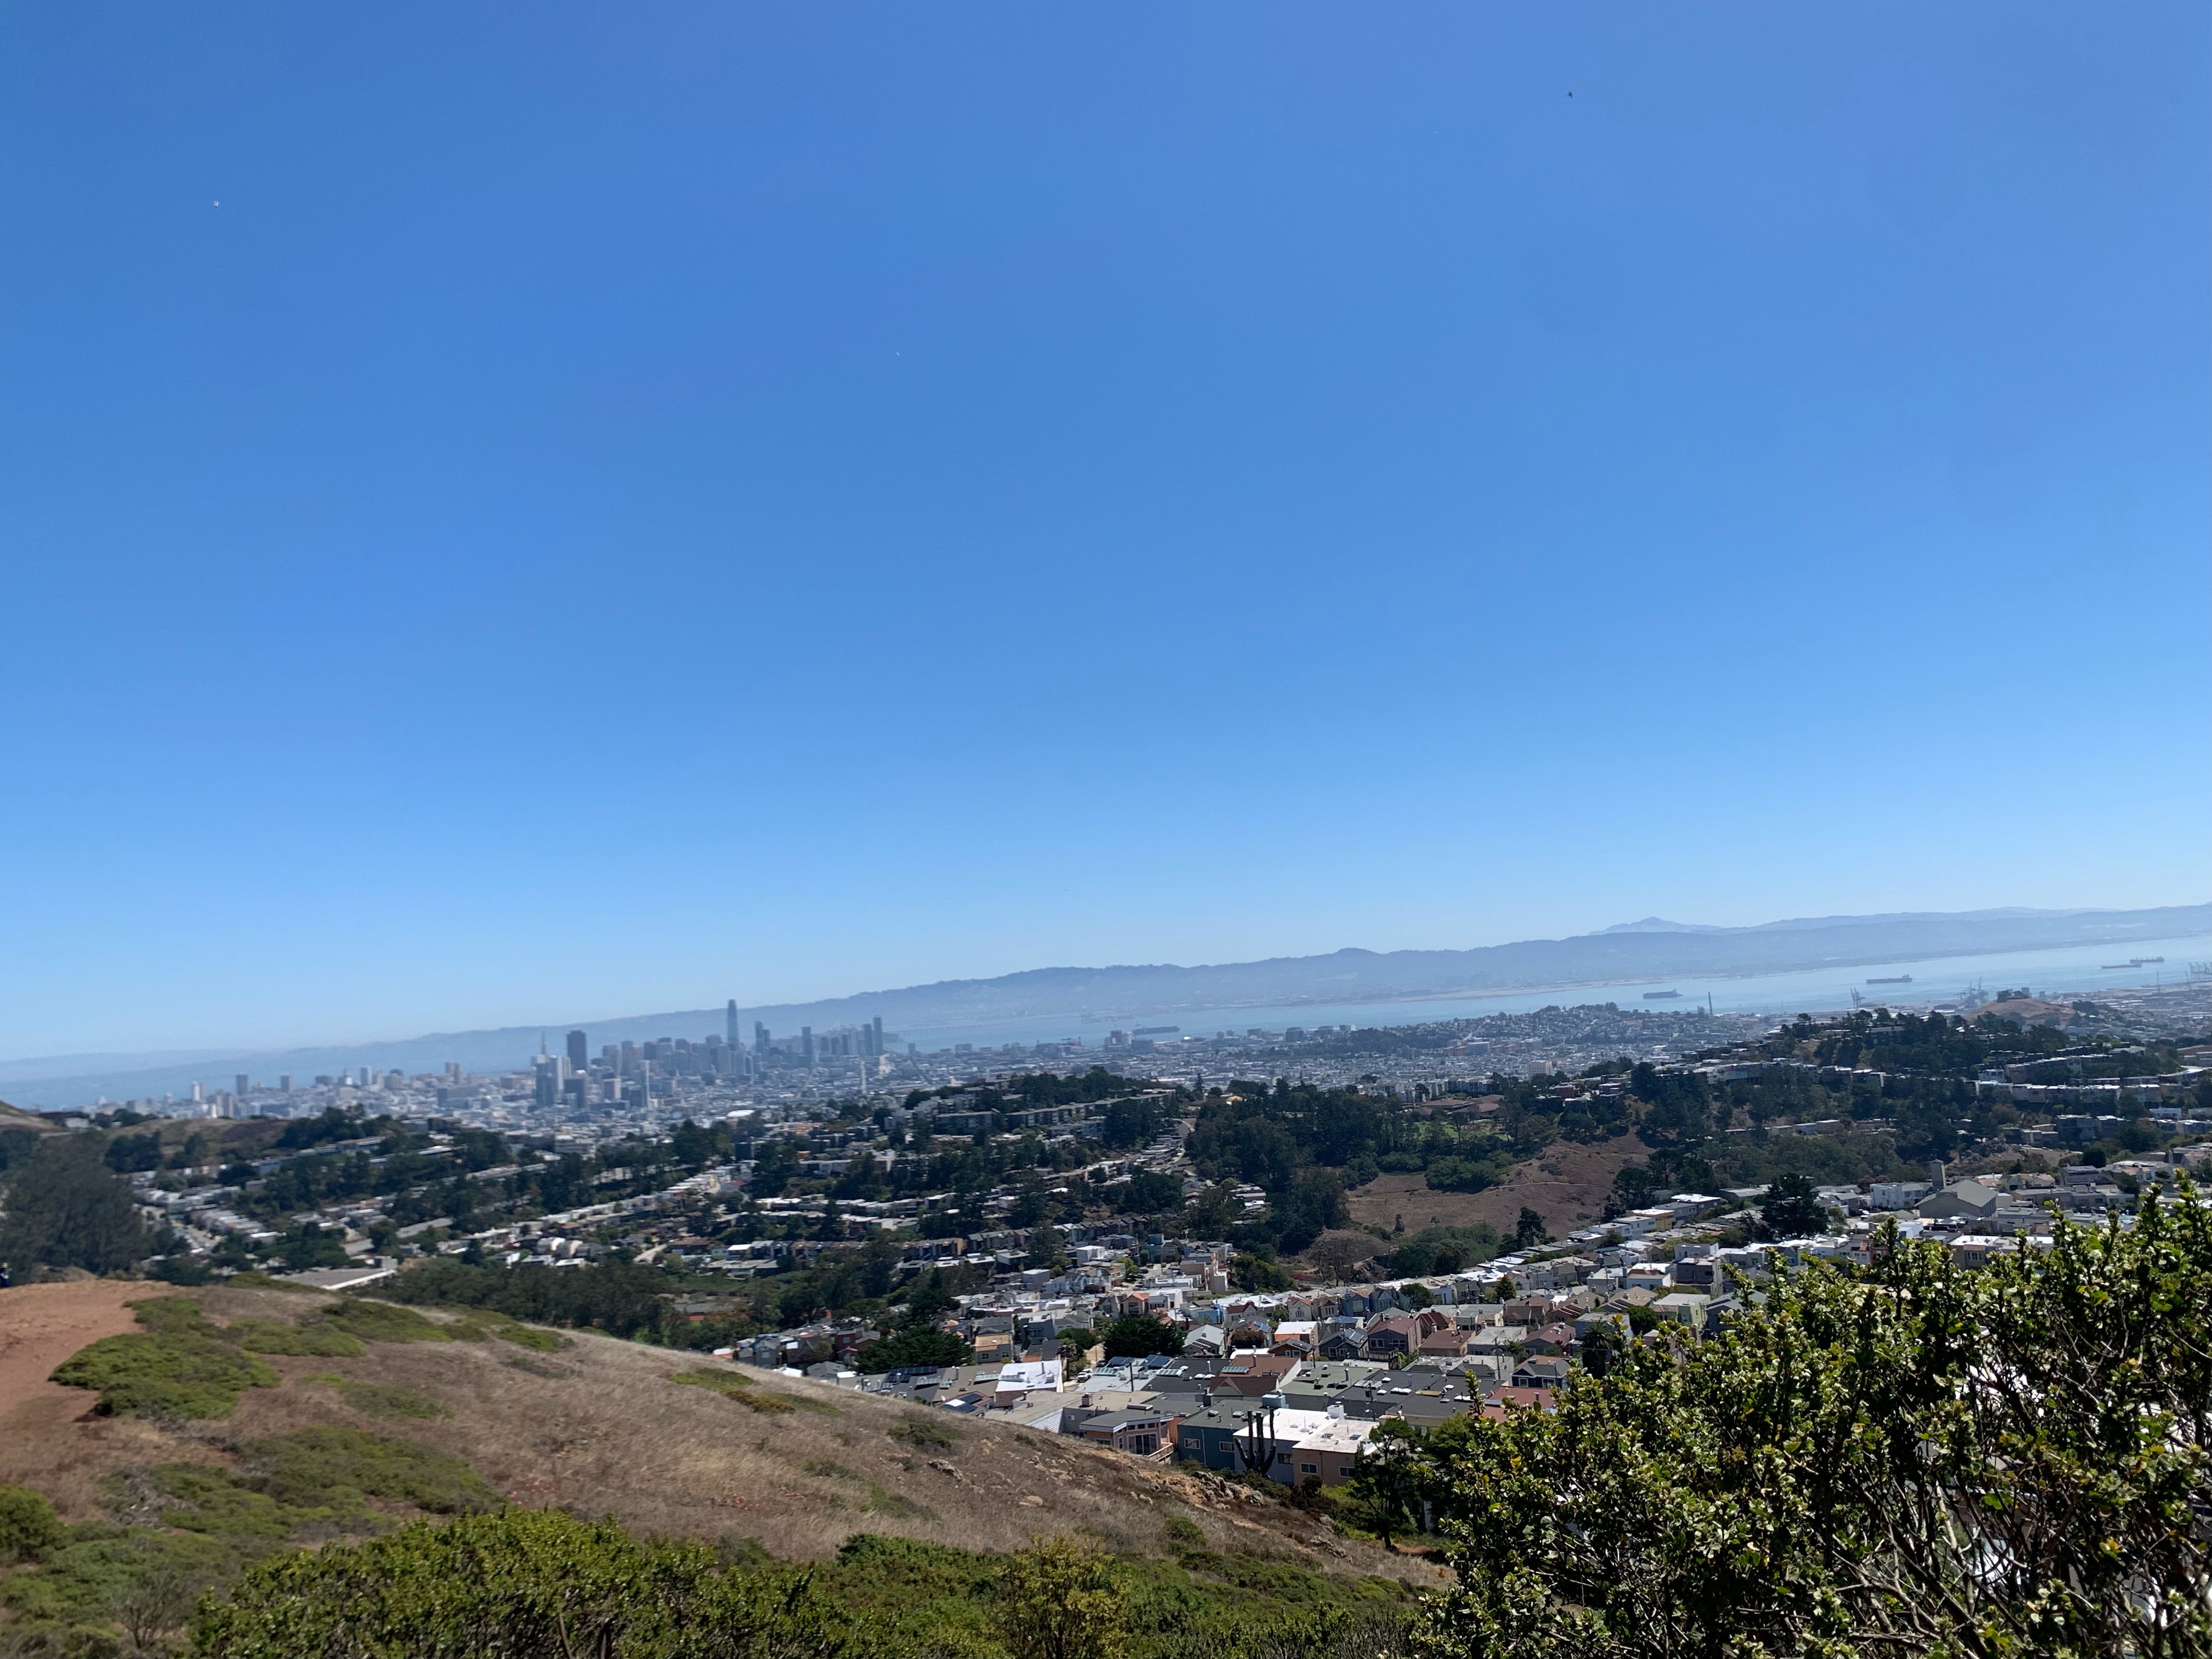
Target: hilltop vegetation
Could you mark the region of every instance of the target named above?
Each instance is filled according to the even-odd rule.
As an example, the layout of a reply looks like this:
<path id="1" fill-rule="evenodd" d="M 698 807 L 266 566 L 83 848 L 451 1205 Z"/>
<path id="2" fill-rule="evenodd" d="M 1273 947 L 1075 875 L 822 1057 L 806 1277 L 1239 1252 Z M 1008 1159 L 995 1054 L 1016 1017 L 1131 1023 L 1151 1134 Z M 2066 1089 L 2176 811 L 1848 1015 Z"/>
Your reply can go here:
<path id="1" fill-rule="evenodd" d="M 514 1656 L 568 1652 L 618 1653 L 629 1659 L 743 1659 L 805 1653 L 823 1659 L 1196 1659 L 1200 1656 L 1380 1659 L 1402 1650 L 1411 1611 L 1395 1581 L 1337 1582 L 1261 1560 L 1229 1561 L 1163 1540 L 1168 1553 L 1115 1556 L 1088 1540 L 1053 1539 L 997 1559 L 957 1547 L 860 1532 L 829 1563 L 798 1570 L 757 1552 L 634 1537 L 615 1525 L 526 1510 L 434 1526 L 417 1525 L 368 1544 L 269 1560 L 203 1612 L 195 1649 L 209 1659 L 266 1659 L 308 1654 Z"/>
<path id="2" fill-rule="evenodd" d="M 63 1362 L 73 1398 L 23 1403 L 0 1443 L 0 1649 L 100 1658 L 179 1647 L 204 1591 L 237 1595 L 204 1633 L 208 1652 L 320 1652 L 277 1587 L 321 1571 L 318 1591 L 380 1581 L 380 1563 L 430 1559 L 471 1539 L 485 1561 L 548 1551 L 578 1568 L 581 1590 L 633 1607 L 629 1568 L 675 1574 L 719 1607 L 808 1583 L 836 1607 L 853 1655 L 1015 1655 L 1000 1626 L 1012 1555 L 1053 1538 L 1084 1536 L 1129 1608 L 1128 1659 L 1186 1652 L 1318 1654 L 1374 1614 L 1401 1625 L 1411 1607 L 1399 1578 L 1427 1571 L 1344 1538 L 1302 1511 L 1065 1439 L 957 1418 L 584 1331 L 568 1338 L 478 1310 L 215 1286 L 137 1300 L 131 1352 L 197 1356 L 210 1348 L 275 1373 L 274 1387 L 233 1375 L 228 1416 L 184 1417 L 160 1401 L 118 1397 L 110 1416 L 86 1413 L 93 1347 Z M 447 1582 L 441 1605 L 455 1616 L 509 1618 L 523 1581 L 502 1575 Z M 403 1636 L 346 1652 L 423 1653 L 420 1607 L 400 1599 L 367 1610 Z M 662 1652 L 641 1626 L 618 1651 Z M 614 1529 L 569 1522 L 569 1511 L 614 1519 Z M 47 1297 L 71 1287 L 46 1285 L 0 1297 Z"/>

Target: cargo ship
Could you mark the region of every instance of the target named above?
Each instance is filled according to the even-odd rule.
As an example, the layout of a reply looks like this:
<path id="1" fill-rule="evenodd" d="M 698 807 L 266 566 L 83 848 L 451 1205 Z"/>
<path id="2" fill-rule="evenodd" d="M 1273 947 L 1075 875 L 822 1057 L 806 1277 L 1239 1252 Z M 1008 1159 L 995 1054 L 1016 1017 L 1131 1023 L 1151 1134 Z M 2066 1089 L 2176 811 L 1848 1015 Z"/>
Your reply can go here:
<path id="1" fill-rule="evenodd" d="M 1877 977 L 1870 978 L 1864 982 L 1869 986 L 1879 985 L 1909 984 L 1912 982 L 1912 977 L 1910 974 L 1902 975 Z"/>
<path id="2" fill-rule="evenodd" d="M 1660 991 L 1650 992 L 1643 994 L 1643 1000 L 1657 1000 L 1678 999 L 1683 994 L 1678 990 L 1669 989 Z"/>

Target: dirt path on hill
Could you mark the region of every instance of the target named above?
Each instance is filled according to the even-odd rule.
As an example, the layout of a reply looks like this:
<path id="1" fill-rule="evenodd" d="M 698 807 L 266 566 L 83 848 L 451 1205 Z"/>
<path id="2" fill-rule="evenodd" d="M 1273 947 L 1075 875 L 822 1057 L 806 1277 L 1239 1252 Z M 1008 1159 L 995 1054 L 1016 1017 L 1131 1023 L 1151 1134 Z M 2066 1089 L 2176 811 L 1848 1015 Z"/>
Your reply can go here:
<path id="1" fill-rule="evenodd" d="M 1557 1142 L 1538 1159 L 1516 1166 L 1502 1183 L 1478 1194 L 1429 1191 L 1421 1175 L 1385 1174 L 1346 1195 L 1355 1224 L 1394 1228 L 1401 1218 L 1408 1233 L 1432 1225 L 1467 1226 L 1486 1221 L 1510 1242 L 1523 1206 L 1540 1212 L 1551 1235 L 1557 1238 L 1600 1219 L 1605 1198 L 1620 1168 L 1644 1158 L 1647 1150 L 1631 1136 L 1589 1146 Z"/>
<path id="2" fill-rule="evenodd" d="M 137 1329 L 134 1316 L 125 1302 L 160 1293 L 161 1287 L 139 1281 L 96 1279 L 0 1289 L 0 1434 L 27 1405 L 61 1398 L 89 1404 L 90 1395 L 47 1382 L 52 1370 L 76 1352 L 102 1337 Z"/>

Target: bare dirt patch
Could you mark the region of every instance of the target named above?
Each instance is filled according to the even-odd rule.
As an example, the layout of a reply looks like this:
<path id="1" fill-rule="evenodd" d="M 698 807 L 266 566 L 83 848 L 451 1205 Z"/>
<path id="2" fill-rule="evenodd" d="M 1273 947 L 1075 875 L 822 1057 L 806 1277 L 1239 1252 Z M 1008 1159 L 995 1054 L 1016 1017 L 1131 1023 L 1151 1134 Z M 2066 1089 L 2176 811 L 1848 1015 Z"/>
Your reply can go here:
<path id="1" fill-rule="evenodd" d="M 1384 1175 L 1347 1194 L 1355 1223 L 1394 1229 L 1401 1218 L 1408 1233 L 1432 1225 L 1467 1226 L 1487 1222 L 1510 1240 L 1523 1206 L 1543 1215 L 1547 1230 L 1556 1237 L 1598 1220 L 1615 1175 L 1626 1164 L 1643 1159 L 1646 1150 L 1631 1136 L 1587 1146 L 1561 1141 L 1547 1149 L 1540 1158 L 1516 1165 L 1498 1186 L 1474 1194 L 1430 1191 L 1422 1175 Z"/>
<path id="2" fill-rule="evenodd" d="M 25 1404 L 64 1398 L 83 1403 L 90 1398 L 82 1391 L 48 1382 L 48 1373 L 75 1352 L 100 1338 L 138 1328 L 126 1301 L 157 1293 L 160 1288 L 137 1281 L 94 1279 L 0 1289 L 0 1425 L 5 1425 Z"/>

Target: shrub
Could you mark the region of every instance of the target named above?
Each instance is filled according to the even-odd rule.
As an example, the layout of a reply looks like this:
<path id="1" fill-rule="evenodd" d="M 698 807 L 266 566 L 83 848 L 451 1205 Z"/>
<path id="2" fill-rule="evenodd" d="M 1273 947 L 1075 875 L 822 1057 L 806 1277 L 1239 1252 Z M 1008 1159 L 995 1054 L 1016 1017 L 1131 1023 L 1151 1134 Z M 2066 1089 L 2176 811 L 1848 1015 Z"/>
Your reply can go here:
<path id="1" fill-rule="evenodd" d="M 1962 1267 L 1942 1245 L 1881 1237 L 1878 1261 L 1862 1273 L 1816 1266 L 1776 1277 L 1765 1298 L 1683 1354 L 1640 1344 L 1601 1377 L 1574 1381 L 1554 1413 L 1511 1413 L 1502 1423 L 1460 1419 L 1433 1431 L 1413 1483 L 1451 1537 L 1459 1588 L 1433 1608 L 1425 1654 L 1512 1659 L 1647 1652 L 2176 1654 L 2212 1650 L 2201 1515 L 2212 1465 L 2203 1427 L 2212 1389 L 2212 1217 L 2185 1188 L 2180 1203 L 2146 1200 L 2130 1229 L 2062 1227 L 2048 1249 L 2020 1249 L 1978 1270 Z"/>
<path id="2" fill-rule="evenodd" d="M 447 1328 L 428 1319 L 413 1309 L 386 1302 L 349 1298 L 321 1310 L 313 1316 L 364 1340 L 394 1342 L 453 1340 L 453 1334 Z"/>
<path id="3" fill-rule="evenodd" d="M 679 1383 L 708 1389 L 736 1401 L 759 1414 L 781 1414 L 797 1409 L 797 1402 L 783 1394 L 752 1389 L 750 1380 L 735 1372 L 713 1371 L 697 1371 L 672 1374 L 669 1380 Z"/>
<path id="4" fill-rule="evenodd" d="M 165 1526 L 261 1547 L 288 1539 L 380 1530 L 388 1522 L 369 1504 L 373 1499 L 444 1513 L 477 1512 L 497 1506 L 497 1497 L 463 1461 L 403 1439 L 343 1428 L 321 1427 L 247 1443 L 235 1472 L 202 1463 L 173 1463 L 111 1475 L 103 1483 L 110 1505 L 120 1512 L 154 1510 Z"/>
<path id="5" fill-rule="evenodd" d="M 142 1503 L 156 1510 L 163 1524 L 182 1530 L 238 1540 L 283 1540 L 304 1527 L 339 1522 L 335 1512 L 323 1506 L 307 1511 L 283 1504 L 225 1470 L 206 1464 L 178 1463 L 159 1466 L 139 1475 L 117 1475 L 106 1481 L 112 1505 L 123 1510 Z"/>
<path id="6" fill-rule="evenodd" d="M 297 1325 L 262 1319 L 246 1319 L 234 1322 L 222 1335 L 251 1352 L 289 1356 L 358 1358 L 368 1351 L 360 1337 L 323 1322 Z"/>
<path id="7" fill-rule="evenodd" d="M 1125 1650 L 1127 1619 L 1113 1559 L 1091 1544 L 1060 1537 L 1012 1555 L 1001 1573 L 998 1587 L 1000 1636 L 1014 1659 L 1118 1659 Z"/>
<path id="8" fill-rule="evenodd" d="M 222 1328 L 206 1318 L 197 1303 L 185 1297 L 165 1296 L 137 1300 L 125 1304 L 131 1308 L 137 1322 L 151 1331 L 165 1334 L 218 1334 Z"/>
<path id="9" fill-rule="evenodd" d="M 45 1496 L 25 1486 L 0 1485 L 0 1564 L 10 1565 L 27 1560 L 36 1560 L 68 1542 L 70 1534 Z"/>
<path id="10" fill-rule="evenodd" d="M 1204 1533 L 1194 1522 L 1185 1516 L 1170 1516 L 1164 1527 L 1164 1539 L 1169 1553 L 1179 1556 L 1206 1552 L 1208 1546 Z"/>
<path id="11" fill-rule="evenodd" d="M 885 1431 L 891 1439 L 918 1449 L 947 1449 L 957 1445 L 961 1437 L 951 1425 L 927 1417 L 908 1416 Z"/>
<path id="12" fill-rule="evenodd" d="M 403 1386 L 349 1382 L 341 1384 L 339 1392 L 347 1407 L 367 1414 L 388 1419 L 429 1419 L 451 1416 L 451 1410 L 441 1402 Z"/>
<path id="13" fill-rule="evenodd" d="M 143 1334 L 106 1337 L 76 1353 L 52 1373 L 52 1382 L 98 1390 L 100 1414 L 151 1414 L 184 1418 L 217 1419 L 229 1417 L 245 1388 L 277 1386 L 278 1376 L 266 1363 L 245 1354 L 229 1344 L 206 1336 L 181 1334 Z"/>
<path id="14" fill-rule="evenodd" d="M 440 1659 L 509 1659 L 519 1655 L 600 1654 L 634 1659 L 764 1659 L 770 1654 L 860 1655 L 874 1650 L 853 1638 L 848 1618 L 802 1576 L 782 1571 L 722 1572 L 714 1550 L 697 1542 L 634 1540 L 612 1522 L 587 1523 L 558 1512 L 521 1510 L 465 1518 L 446 1525 L 413 1524 L 374 1541 L 284 1556 L 253 1567 L 228 1597 L 204 1604 L 195 1632 L 195 1651 L 211 1659 L 295 1659 L 303 1655 L 440 1656 Z"/>
<path id="15" fill-rule="evenodd" d="M 436 1513 L 466 1513 L 495 1508 L 501 1500 L 464 1460 L 413 1442 L 339 1425 L 320 1425 L 277 1437 L 249 1443 L 243 1448 L 238 1479 L 290 1508 L 359 1510 L 363 1498 L 406 1504 Z"/>
<path id="16" fill-rule="evenodd" d="M 0 1577 L 0 1598 L 17 1617 L 9 1627 L 10 1653 L 56 1655 L 56 1659 L 106 1659 L 126 1653 L 158 1654 L 170 1650 L 161 1638 L 187 1621 L 198 1591 L 234 1572 L 239 1547 L 230 1540 L 191 1533 L 161 1534 L 103 1528 L 56 1549 L 38 1569 Z M 119 1625 L 131 1646 L 118 1644 L 114 1632 Z"/>

